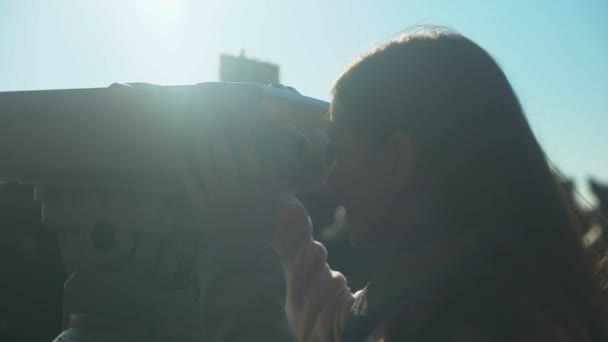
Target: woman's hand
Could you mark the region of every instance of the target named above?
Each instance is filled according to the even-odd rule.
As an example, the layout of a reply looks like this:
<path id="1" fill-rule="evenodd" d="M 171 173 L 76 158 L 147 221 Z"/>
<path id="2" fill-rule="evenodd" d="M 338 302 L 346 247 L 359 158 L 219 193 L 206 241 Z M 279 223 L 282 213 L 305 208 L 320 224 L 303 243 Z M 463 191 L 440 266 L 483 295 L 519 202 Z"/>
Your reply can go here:
<path id="1" fill-rule="evenodd" d="M 278 253 L 284 260 L 292 258 L 299 248 L 304 244 L 311 242 L 312 238 L 312 223 L 307 211 L 301 202 L 292 194 L 283 194 L 276 200 L 276 210 L 277 224 L 273 244 Z"/>
<path id="2" fill-rule="evenodd" d="M 197 139 L 192 150 L 196 151 L 193 158 L 186 158 L 181 154 L 178 163 L 186 189 L 201 219 L 206 240 L 210 242 L 231 242 L 256 240 L 262 242 L 272 242 L 275 249 L 284 259 L 293 255 L 301 245 L 312 241 L 312 224 L 306 210 L 302 204 L 293 194 L 286 191 L 287 186 L 277 174 L 271 150 L 272 137 L 268 126 L 254 120 L 258 118 L 208 116 L 195 128 Z"/>
<path id="3" fill-rule="evenodd" d="M 225 241 L 248 239 L 271 241 L 276 227 L 275 203 L 277 196 L 286 189 L 275 175 L 269 142 L 270 132 L 267 125 L 254 121 L 261 118 L 225 115 L 221 117 L 210 115 L 202 119 L 199 127 L 194 128 L 196 137 L 193 157 L 178 156 L 178 167 L 186 188 L 201 219 L 206 239 L 210 241 L 218 240 Z"/>
<path id="4" fill-rule="evenodd" d="M 194 158 L 181 158 L 179 163 L 187 191 L 200 215 L 204 228 L 205 237 L 211 244 L 201 256 L 198 263 L 199 299 L 199 315 L 203 339 L 210 341 L 246 341 L 253 340 L 276 341 L 293 341 L 285 310 L 286 280 L 281 260 L 270 244 L 273 239 L 277 222 L 277 205 L 284 202 L 279 199 L 286 189 L 274 172 L 271 153 L 265 149 L 268 145 L 268 130 L 258 122 L 252 122 L 250 118 L 209 117 L 201 124 L 195 148 Z"/>

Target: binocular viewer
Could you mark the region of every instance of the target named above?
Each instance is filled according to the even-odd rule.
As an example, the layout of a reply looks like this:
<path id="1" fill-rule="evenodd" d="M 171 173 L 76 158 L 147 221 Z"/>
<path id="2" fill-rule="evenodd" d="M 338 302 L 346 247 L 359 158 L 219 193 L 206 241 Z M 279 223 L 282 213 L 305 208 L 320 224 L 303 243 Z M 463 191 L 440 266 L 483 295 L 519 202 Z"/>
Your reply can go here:
<path id="1" fill-rule="evenodd" d="M 213 115 L 219 120 L 245 121 L 262 139 L 264 153 L 270 154 L 273 160 L 295 188 L 290 190 L 304 190 L 318 185 L 326 165 L 323 154 L 328 103 L 301 95 L 291 88 L 244 83 L 224 83 L 218 82 L 186 86 L 160 86 L 148 84 L 115 84 L 107 88 L 39 91 L 8 92 L 0 93 L 0 178 L 12 178 L 35 184 L 90 186 L 134 187 L 176 189 L 181 182 L 173 167 L 177 156 L 196 156 L 195 148 L 201 125 L 205 125 L 207 116 Z"/>
<path id="2" fill-rule="evenodd" d="M 35 199 L 42 202 L 42 222 L 58 234 L 63 261 L 69 277 L 64 286 L 64 328 L 81 330 L 74 336 L 87 336 L 87 326 L 98 332 L 101 326 L 112 327 L 103 340 L 199 340 L 197 325 L 197 308 L 205 303 L 197 303 L 195 261 L 203 246 L 200 221 L 185 190 L 177 164 L 191 165 L 199 152 L 201 128 L 213 117 L 216 122 L 239 123 L 251 128 L 261 158 L 270 161 L 291 192 L 307 192 L 321 186 L 328 171 L 325 155 L 328 103 L 304 96 L 289 87 L 242 83 L 224 83 L 218 82 L 184 86 L 162 86 L 142 83 L 113 85 L 108 88 L 6 92 L 0 92 L 0 180 L 14 180 L 36 186 Z M 119 331 L 129 332 L 130 338 L 111 335 Z"/>

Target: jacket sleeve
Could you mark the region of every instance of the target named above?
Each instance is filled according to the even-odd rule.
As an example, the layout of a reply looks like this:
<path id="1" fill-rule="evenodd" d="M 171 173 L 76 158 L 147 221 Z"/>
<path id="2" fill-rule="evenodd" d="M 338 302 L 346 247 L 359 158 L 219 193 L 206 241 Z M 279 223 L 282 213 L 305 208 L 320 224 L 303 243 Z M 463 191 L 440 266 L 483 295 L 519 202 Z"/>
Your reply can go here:
<path id="1" fill-rule="evenodd" d="M 331 270 L 327 262 L 327 252 L 323 245 L 312 239 L 312 225 L 306 211 L 298 202 L 294 200 L 280 211 L 284 214 L 279 220 L 279 229 L 275 242 L 275 246 L 282 259 L 287 282 L 286 297 L 286 312 L 291 329 L 299 341 L 305 342 L 310 341 L 321 342 L 340 341 L 341 333 L 355 299 L 343 275 L 338 272 Z"/>
<path id="2" fill-rule="evenodd" d="M 285 277 L 281 261 L 273 247 L 268 244 L 247 242 L 214 243 L 201 257 L 198 264 L 199 298 L 198 297 L 200 326 L 203 340 L 215 342 L 234 341 L 266 341 L 291 342 L 296 340 L 289 327 L 285 310 Z"/>
<path id="3" fill-rule="evenodd" d="M 253 241 L 233 242 L 222 244 L 214 243 L 201 258 L 199 265 L 199 314 L 205 341 L 274 341 L 327 342 L 340 341 L 341 331 L 353 305 L 354 297 L 341 274 L 331 270 L 327 264 L 327 251 L 322 245 L 312 239 L 312 226 L 304 208 L 296 203 L 282 210 L 285 215 L 279 222 L 279 230 L 273 245 Z"/>

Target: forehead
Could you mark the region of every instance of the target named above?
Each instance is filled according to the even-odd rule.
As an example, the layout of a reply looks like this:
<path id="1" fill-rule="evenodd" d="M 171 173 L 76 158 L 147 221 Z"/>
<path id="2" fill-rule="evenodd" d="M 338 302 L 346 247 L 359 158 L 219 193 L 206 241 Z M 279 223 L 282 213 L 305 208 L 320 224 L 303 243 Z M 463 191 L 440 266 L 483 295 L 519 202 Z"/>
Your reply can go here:
<path id="1" fill-rule="evenodd" d="M 330 104 L 328 114 L 328 118 L 333 124 L 339 118 L 342 113 L 341 113 L 343 110 L 343 106 L 340 102 L 336 96 L 334 96 Z"/>
<path id="2" fill-rule="evenodd" d="M 339 117 L 337 112 L 338 108 L 336 104 L 335 99 L 331 104 L 327 116 L 329 120 L 328 134 L 329 138 L 335 141 L 337 139 L 345 134 L 346 127 L 341 120 L 338 120 Z"/>
<path id="3" fill-rule="evenodd" d="M 336 98 L 334 98 L 330 105 L 328 116 L 330 122 L 328 130 L 328 136 L 333 141 L 343 143 L 359 139 L 360 132 L 345 120 L 346 115 L 348 115 L 344 108 Z"/>
<path id="4" fill-rule="evenodd" d="M 331 136 L 335 136 L 342 133 L 347 128 L 344 122 L 345 111 L 343 106 L 338 99 L 334 97 L 331 102 L 328 114 L 328 118 L 330 122 L 329 135 Z"/>
<path id="5" fill-rule="evenodd" d="M 355 113 L 349 113 L 350 109 L 347 109 L 334 97 L 330 105 L 328 116 L 330 123 L 328 130 L 329 137 L 333 140 L 340 139 L 338 140 L 360 138 L 365 135 L 365 128 L 354 124 L 352 116 Z"/>

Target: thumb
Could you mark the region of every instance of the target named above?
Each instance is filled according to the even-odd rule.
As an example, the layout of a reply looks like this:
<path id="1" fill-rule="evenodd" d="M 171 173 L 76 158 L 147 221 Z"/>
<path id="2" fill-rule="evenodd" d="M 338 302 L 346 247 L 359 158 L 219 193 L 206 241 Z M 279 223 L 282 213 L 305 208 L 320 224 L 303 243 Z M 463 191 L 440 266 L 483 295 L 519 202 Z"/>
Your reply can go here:
<path id="1" fill-rule="evenodd" d="M 276 207 L 277 217 L 277 227 L 273 244 L 280 255 L 284 258 L 294 254 L 297 250 L 298 246 L 312 239 L 312 223 L 308 214 L 305 208 L 299 200 L 292 194 L 284 194 L 278 198 Z"/>

